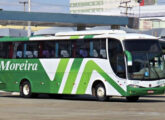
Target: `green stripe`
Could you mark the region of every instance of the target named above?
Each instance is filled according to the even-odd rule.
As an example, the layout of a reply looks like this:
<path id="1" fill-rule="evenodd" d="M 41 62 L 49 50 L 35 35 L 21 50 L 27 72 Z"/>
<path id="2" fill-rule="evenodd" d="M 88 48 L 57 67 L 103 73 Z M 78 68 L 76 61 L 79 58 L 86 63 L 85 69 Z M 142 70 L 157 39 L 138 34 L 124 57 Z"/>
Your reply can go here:
<path id="1" fill-rule="evenodd" d="M 29 37 L 2 37 L 4 38 L 0 38 L 1 43 L 2 41 L 6 42 L 15 41 L 29 41 Z"/>
<path id="2" fill-rule="evenodd" d="M 77 77 L 80 67 L 82 63 L 83 59 L 74 59 L 74 61 L 71 67 L 71 69 L 69 73 L 69 75 L 67 79 L 67 81 L 65 85 L 63 93 L 66 94 L 70 94 L 72 91 L 73 87 L 75 83 L 75 81 Z"/>
<path id="3" fill-rule="evenodd" d="M 92 61 L 88 61 L 83 72 L 78 88 L 76 93 L 79 94 L 85 94 L 85 92 L 89 83 L 91 76 L 94 70 L 95 70 L 108 82 L 123 96 L 127 94 L 126 93 L 113 79 L 109 77 L 109 75 L 102 70 L 96 63 Z"/>
<path id="4" fill-rule="evenodd" d="M 51 86 L 52 84 L 51 88 L 51 92 L 56 93 L 58 93 L 59 89 L 61 85 L 64 74 L 69 61 L 69 59 L 61 59 L 59 65 L 58 63 L 58 67 L 55 75 L 54 81 L 53 79 Z"/>
<path id="5" fill-rule="evenodd" d="M 70 39 L 79 39 L 79 36 L 71 36 Z"/>
<path id="6" fill-rule="evenodd" d="M 89 39 L 94 37 L 94 35 L 88 35 L 84 36 L 84 39 Z"/>

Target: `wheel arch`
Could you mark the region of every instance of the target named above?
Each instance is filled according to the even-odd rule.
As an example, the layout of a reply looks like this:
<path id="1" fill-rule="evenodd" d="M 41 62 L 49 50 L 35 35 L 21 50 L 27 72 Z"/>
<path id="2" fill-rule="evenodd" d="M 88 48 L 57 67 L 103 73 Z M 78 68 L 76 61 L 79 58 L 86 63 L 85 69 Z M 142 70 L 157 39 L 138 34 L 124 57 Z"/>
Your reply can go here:
<path id="1" fill-rule="evenodd" d="M 104 87 L 106 91 L 106 86 L 104 82 L 102 80 L 98 79 L 98 80 L 93 81 L 91 89 L 93 97 L 94 95 L 95 97 L 95 88 L 98 84 L 102 84 Z"/>
<path id="2" fill-rule="evenodd" d="M 25 82 L 29 82 L 29 83 L 31 86 L 32 89 L 32 84 L 30 80 L 26 78 L 24 78 L 20 80 L 20 82 L 19 86 L 20 86 Z"/>
<path id="3" fill-rule="evenodd" d="M 29 79 L 24 78 L 24 80 L 23 78 L 20 82 L 20 88 L 19 86 L 20 90 L 20 95 L 21 97 L 30 98 L 34 96 L 35 95 L 32 91 L 32 87 L 31 83 Z M 23 89 L 24 87 L 24 85 L 28 85 L 28 90 L 29 88 L 27 95 Z"/>

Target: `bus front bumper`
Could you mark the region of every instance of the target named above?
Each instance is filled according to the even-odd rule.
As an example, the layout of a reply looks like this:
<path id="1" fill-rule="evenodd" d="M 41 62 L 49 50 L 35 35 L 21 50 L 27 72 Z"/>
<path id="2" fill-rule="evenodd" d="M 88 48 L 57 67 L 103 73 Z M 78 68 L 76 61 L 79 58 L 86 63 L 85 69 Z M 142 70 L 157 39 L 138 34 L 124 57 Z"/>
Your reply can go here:
<path id="1" fill-rule="evenodd" d="M 6 84 L 0 81 L 0 90 L 4 90 L 6 88 Z"/>
<path id="2" fill-rule="evenodd" d="M 127 90 L 127 96 L 140 96 L 149 95 L 164 94 L 165 92 L 165 87 L 161 87 L 151 88 L 137 88 L 129 87 L 128 85 Z"/>

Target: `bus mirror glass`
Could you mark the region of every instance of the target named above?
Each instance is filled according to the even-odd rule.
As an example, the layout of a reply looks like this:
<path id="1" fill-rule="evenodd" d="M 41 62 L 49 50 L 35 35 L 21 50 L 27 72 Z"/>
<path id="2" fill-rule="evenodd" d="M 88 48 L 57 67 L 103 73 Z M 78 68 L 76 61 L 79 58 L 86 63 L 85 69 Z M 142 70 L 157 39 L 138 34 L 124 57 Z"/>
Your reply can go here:
<path id="1" fill-rule="evenodd" d="M 133 62 L 132 64 L 132 56 L 130 52 L 129 51 L 125 51 L 125 54 L 127 58 L 127 64 L 128 66 L 132 66 Z"/>

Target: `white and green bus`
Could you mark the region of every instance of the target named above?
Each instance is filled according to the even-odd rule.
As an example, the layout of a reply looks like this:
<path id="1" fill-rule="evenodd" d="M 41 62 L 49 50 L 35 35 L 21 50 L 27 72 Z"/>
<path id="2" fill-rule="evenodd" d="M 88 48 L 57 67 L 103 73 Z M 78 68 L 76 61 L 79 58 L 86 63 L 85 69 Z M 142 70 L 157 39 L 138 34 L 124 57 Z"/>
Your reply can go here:
<path id="1" fill-rule="evenodd" d="M 42 93 L 51 94 L 63 94 L 84 95 L 84 94 L 96 96 L 98 100 L 105 100 L 111 96 L 121 96 L 126 97 L 128 101 L 137 101 L 141 95 L 165 94 L 165 68 L 164 59 L 162 55 L 162 51 L 160 47 L 159 42 L 155 37 L 141 34 L 130 34 L 117 30 L 102 30 L 86 31 L 64 32 L 56 33 L 55 36 L 40 36 L 19 38 L 7 37 L 0 38 L 0 89 L 4 91 L 13 92 L 20 92 L 21 97 L 31 97 L 36 94 Z"/>

